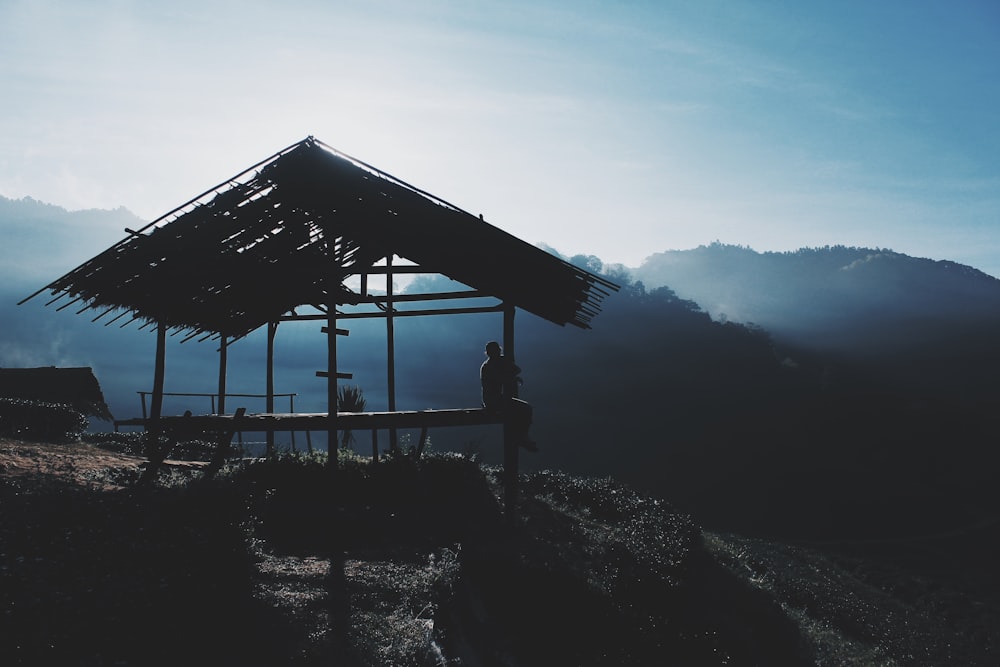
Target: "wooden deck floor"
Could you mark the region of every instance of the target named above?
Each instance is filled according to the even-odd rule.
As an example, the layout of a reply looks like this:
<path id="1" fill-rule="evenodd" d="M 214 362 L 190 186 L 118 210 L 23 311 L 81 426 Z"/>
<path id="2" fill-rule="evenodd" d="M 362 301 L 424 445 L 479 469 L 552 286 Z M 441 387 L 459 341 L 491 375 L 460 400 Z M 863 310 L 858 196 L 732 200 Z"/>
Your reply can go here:
<path id="1" fill-rule="evenodd" d="M 294 431 L 317 431 L 329 429 L 328 413 L 256 413 L 238 416 L 231 414 L 219 415 L 164 416 L 159 419 L 160 428 L 170 430 L 244 432 Z M 398 428 L 421 428 L 494 424 L 501 424 L 504 420 L 502 413 L 482 408 L 461 408 L 455 409 L 355 413 L 341 412 L 337 414 L 336 428 L 356 430 Z M 135 418 L 115 421 L 116 430 L 119 426 L 139 426 L 147 428 L 153 423 L 151 419 Z"/>

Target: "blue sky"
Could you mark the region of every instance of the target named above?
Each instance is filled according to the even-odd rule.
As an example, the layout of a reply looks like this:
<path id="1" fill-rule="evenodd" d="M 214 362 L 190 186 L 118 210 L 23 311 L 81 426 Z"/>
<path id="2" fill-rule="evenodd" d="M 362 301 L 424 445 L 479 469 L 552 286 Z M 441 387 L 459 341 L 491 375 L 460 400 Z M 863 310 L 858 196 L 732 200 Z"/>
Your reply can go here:
<path id="1" fill-rule="evenodd" d="M 0 196 L 28 196 L 71 209 L 126 207 L 147 220 L 158 216 L 308 134 L 475 213 L 526 240 L 635 267 L 653 252 L 688 248 L 718 240 L 765 251 L 834 244 L 884 247 L 916 256 L 955 260 L 1000 275 L 1000 1 L 846 0 L 822 3 L 794 1 L 468 2 L 441 0 L 174 2 L 0 0 Z M 124 232 L 111 224 L 93 233 L 115 243 Z"/>

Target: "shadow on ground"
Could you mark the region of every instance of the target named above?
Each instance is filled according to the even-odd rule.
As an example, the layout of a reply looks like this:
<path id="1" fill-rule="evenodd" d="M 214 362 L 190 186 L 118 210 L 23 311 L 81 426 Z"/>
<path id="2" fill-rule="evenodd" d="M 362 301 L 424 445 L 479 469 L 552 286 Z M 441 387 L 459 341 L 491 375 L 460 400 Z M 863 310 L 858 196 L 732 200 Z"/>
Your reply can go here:
<path id="1" fill-rule="evenodd" d="M 441 455 L 418 460 L 398 456 L 375 465 L 345 456 L 335 476 L 320 458 L 286 457 L 242 464 L 209 481 L 176 476 L 144 491 L 30 478 L 0 478 L 0 610 L 2 664 L 159 665 L 316 665 L 329 663 L 368 665 L 743 665 L 988 664 L 997 637 L 988 613 L 975 616 L 939 605 L 947 596 L 905 599 L 879 587 L 879 578 L 848 569 L 816 552 L 701 530 L 691 518 L 611 480 L 573 477 L 547 471 L 522 476 L 518 521 L 506 522 L 499 511 L 500 471 L 459 456 Z"/>

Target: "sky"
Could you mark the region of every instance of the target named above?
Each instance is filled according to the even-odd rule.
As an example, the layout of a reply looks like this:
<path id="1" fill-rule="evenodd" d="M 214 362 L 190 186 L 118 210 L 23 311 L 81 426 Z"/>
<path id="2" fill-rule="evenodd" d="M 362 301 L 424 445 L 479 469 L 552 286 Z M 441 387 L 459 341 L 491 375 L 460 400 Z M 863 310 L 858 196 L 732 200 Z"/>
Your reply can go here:
<path id="1" fill-rule="evenodd" d="M 817 3 L 796 0 L 602 1 L 340 0 L 228 1 L 0 0 L 0 197 L 37 199 L 72 210 L 123 207 L 150 221 L 287 146 L 311 135 L 474 214 L 527 241 L 634 267 L 653 253 L 722 241 L 763 251 L 832 245 L 880 247 L 920 257 L 961 261 L 1000 278 L 1000 3 L 996 0 L 845 0 Z M 92 232 L 113 244 L 125 234 L 110 222 Z"/>

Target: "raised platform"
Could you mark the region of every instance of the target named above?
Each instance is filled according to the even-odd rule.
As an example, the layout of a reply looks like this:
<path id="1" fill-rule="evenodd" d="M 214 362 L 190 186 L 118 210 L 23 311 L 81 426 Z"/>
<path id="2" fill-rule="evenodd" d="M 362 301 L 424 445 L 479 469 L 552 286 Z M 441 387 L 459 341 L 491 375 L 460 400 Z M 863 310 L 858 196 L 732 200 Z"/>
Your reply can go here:
<path id="1" fill-rule="evenodd" d="M 231 414 L 217 415 L 163 416 L 159 420 L 159 427 L 165 430 L 182 431 L 257 432 L 290 431 L 321 431 L 331 428 L 328 413 L 256 413 L 239 416 Z M 401 428 L 420 428 L 496 424 L 504 423 L 504 415 L 496 411 L 479 408 L 380 412 L 341 412 L 337 414 L 334 427 L 338 430 L 355 430 Z M 120 426 L 139 426 L 149 429 L 154 420 L 141 418 L 114 421 L 116 430 Z"/>

